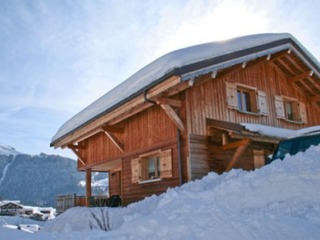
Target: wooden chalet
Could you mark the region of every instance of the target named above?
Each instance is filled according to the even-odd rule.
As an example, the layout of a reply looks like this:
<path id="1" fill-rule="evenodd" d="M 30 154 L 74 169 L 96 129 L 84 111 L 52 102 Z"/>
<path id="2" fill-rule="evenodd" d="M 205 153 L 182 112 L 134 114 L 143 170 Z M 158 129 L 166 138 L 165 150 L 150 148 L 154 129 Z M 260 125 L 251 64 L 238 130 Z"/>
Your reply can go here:
<path id="1" fill-rule="evenodd" d="M 23 212 L 23 206 L 16 202 L 12 201 L 7 201 L 9 202 L 0 202 L 0 215 L 4 215 L 11 216 L 17 215 Z"/>
<path id="2" fill-rule="evenodd" d="M 291 34 L 261 34 L 236 38 L 225 41 L 209 43 L 178 50 L 163 56 L 148 65 L 83 110 L 64 124 L 52 139 L 51 146 L 58 148 L 70 148 L 78 156 L 78 170 L 86 172 L 87 196 L 91 196 L 91 172 L 104 171 L 109 173 L 109 195 L 121 195 L 123 206 L 154 194 L 160 194 L 168 189 L 204 176 L 211 171 L 222 173 L 233 168 L 252 170 L 263 165 L 265 157 L 272 152 L 280 138 L 248 129 L 244 123 L 289 129 L 298 129 L 320 124 L 320 64 Z"/>

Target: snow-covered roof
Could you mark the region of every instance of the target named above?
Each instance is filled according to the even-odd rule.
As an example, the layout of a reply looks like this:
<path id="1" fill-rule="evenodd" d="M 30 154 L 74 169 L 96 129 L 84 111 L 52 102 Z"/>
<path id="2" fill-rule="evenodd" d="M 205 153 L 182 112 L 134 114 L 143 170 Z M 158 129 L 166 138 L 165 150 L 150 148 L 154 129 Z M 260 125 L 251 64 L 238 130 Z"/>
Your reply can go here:
<path id="1" fill-rule="evenodd" d="M 286 33 L 274 34 L 269 33 L 267 34 L 261 34 L 245 36 L 223 41 L 207 43 L 185 48 L 171 52 L 155 60 L 140 70 L 116 87 L 91 104 L 62 125 L 55 135 L 53 136 L 51 146 L 61 139 L 105 114 L 110 112 L 141 93 L 163 81 L 169 77 L 175 75 L 181 76 L 181 81 L 185 81 L 194 77 L 231 66 L 246 61 L 252 60 L 262 56 L 288 49 L 294 49 L 296 54 L 301 57 L 315 74 L 320 75 L 320 63 L 291 35 Z"/>
<path id="2" fill-rule="evenodd" d="M 246 128 L 244 129 L 246 129 L 252 132 L 258 133 L 265 136 L 274 137 L 281 139 L 284 139 L 293 138 L 306 135 L 319 134 L 320 132 L 320 125 L 304 128 L 296 130 L 282 128 L 258 124 L 248 123 L 242 123 L 240 124 Z"/>

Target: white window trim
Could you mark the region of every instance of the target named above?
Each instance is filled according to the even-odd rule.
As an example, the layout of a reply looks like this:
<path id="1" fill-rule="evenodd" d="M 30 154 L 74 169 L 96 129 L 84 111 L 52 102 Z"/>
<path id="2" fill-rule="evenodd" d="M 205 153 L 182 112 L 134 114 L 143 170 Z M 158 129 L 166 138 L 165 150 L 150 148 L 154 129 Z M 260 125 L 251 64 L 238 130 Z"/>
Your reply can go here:
<path id="1" fill-rule="evenodd" d="M 142 180 L 137 183 L 140 184 L 145 184 L 154 182 L 158 182 L 164 180 L 161 178 L 156 178 L 154 179 Z"/>

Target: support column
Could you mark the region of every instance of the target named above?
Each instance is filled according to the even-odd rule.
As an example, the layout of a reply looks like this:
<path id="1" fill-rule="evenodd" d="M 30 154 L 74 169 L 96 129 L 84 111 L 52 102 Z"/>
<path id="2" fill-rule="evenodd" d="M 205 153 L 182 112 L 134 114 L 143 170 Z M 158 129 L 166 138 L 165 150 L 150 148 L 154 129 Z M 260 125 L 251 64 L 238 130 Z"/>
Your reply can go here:
<path id="1" fill-rule="evenodd" d="M 92 195 L 91 186 L 91 169 L 86 169 L 86 206 L 90 206 L 90 202 L 89 199 Z"/>

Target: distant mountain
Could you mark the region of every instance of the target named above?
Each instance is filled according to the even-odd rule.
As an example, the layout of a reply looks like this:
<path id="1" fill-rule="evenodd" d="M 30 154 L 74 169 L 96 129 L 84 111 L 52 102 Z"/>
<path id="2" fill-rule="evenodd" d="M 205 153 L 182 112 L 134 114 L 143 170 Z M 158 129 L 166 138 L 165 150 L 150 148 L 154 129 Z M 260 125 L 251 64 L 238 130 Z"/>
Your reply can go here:
<path id="1" fill-rule="evenodd" d="M 7 155 L 5 156 L 16 155 L 20 153 L 14 149 L 14 148 L 10 146 L 2 145 L 0 143 L 0 155 Z"/>
<path id="2" fill-rule="evenodd" d="M 84 181 L 85 177 L 84 172 L 77 172 L 77 162 L 71 159 L 59 156 L 60 155 L 47 155 L 43 153 L 39 155 L 30 155 L 20 153 L 10 146 L 6 146 L 0 145 L 0 199 L 15 200 L 20 200 L 24 205 L 47 206 L 55 207 L 55 202 L 56 196 L 66 194 L 75 193 L 78 195 L 85 195 Z M 107 186 L 98 185 L 94 192 L 107 192 Z M 106 178 L 106 175 L 102 176 L 99 174 L 93 177 L 101 181 L 102 178 Z M 95 183 L 95 179 L 93 179 L 93 184 Z"/>

